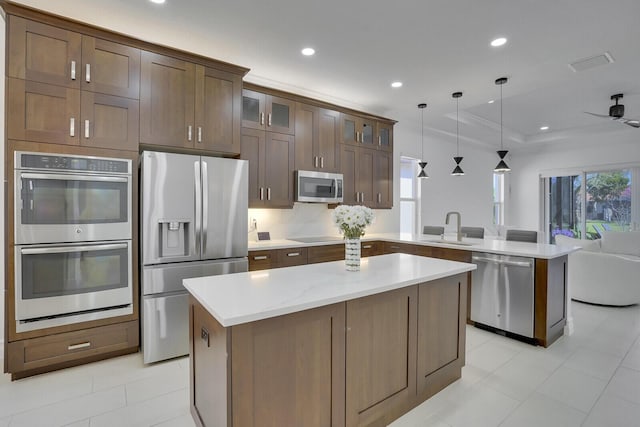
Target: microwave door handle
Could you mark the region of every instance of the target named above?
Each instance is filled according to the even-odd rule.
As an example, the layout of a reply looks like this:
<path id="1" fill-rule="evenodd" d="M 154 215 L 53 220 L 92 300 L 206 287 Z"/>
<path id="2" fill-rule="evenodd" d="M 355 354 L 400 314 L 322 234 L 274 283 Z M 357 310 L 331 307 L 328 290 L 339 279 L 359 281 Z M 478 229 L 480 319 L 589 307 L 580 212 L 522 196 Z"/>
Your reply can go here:
<path id="1" fill-rule="evenodd" d="M 194 180 L 195 202 L 195 245 L 197 254 L 201 253 L 200 252 L 201 230 L 202 200 L 201 179 L 201 163 L 199 160 L 194 162 Z"/>
<path id="2" fill-rule="evenodd" d="M 93 251 L 106 250 L 125 249 L 129 246 L 125 243 L 119 244 L 108 244 L 102 245 L 80 246 L 55 247 L 33 248 L 25 248 L 21 249 L 21 254 L 27 255 L 38 254 L 70 253 L 71 252 Z"/>
<path id="3" fill-rule="evenodd" d="M 90 181 L 113 182 L 128 182 L 129 178 L 125 177 L 97 176 L 68 174 L 70 175 L 60 174 L 49 174 L 27 173 L 22 173 L 19 177 L 28 179 L 51 180 L 58 180 L 81 181 Z"/>
<path id="4" fill-rule="evenodd" d="M 207 245 L 208 221 L 208 198 L 209 193 L 208 188 L 208 165 L 206 161 L 202 161 L 202 185 L 203 187 L 202 196 L 202 252 L 205 253 Z"/>

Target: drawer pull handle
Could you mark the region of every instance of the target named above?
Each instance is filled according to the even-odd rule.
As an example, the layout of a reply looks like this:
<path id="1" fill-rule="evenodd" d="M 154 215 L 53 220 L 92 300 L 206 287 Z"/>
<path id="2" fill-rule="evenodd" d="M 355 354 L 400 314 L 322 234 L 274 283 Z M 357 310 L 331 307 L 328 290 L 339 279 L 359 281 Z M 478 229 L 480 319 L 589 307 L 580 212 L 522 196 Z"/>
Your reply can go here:
<path id="1" fill-rule="evenodd" d="M 75 137 L 75 118 L 71 117 L 70 120 L 70 133 L 69 131 L 70 137 Z"/>
<path id="2" fill-rule="evenodd" d="M 71 80 L 76 80 L 76 61 L 71 61 Z"/>
<path id="3" fill-rule="evenodd" d="M 68 346 L 68 350 L 75 350 L 83 348 L 86 348 L 91 346 L 91 343 L 89 342 L 85 342 L 83 343 L 82 343 L 71 345 Z"/>
<path id="4" fill-rule="evenodd" d="M 292 253 L 288 253 L 287 256 L 289 257 L 293 257 L 298 256 L 301 254 L 298 252 L 294 252 Z"/>
<path id="5" fill-rule="evenodd" d="M 91 82 L 91 67 L 89 63 L 87 63 L 86 66 L 86 71 L 85 75 L 86 79 L 86 82 L 89 83 Z"/>
<path id="6" fill-rule="evenodd" d="M 265 256 L 254 256 L 254 260 L 266 260 L 268 258 L 265 254 Z"/>
<path id="7" fill-rule="evenodd" d="M 362 248 L 364 249 L 368 249 L 372 248 L 372 245 L 363 245 Z"/>

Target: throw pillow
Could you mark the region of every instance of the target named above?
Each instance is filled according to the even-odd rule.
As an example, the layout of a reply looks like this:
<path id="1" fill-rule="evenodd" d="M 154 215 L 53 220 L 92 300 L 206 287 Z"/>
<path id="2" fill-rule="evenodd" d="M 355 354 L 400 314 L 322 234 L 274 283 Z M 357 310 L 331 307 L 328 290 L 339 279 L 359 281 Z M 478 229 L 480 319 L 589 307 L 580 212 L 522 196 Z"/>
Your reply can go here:
<path id="1" fill-rule="evenodd" d="M 625 254 L 637 256 L 640 256 L 640 232 L 637 231 L 633 232 L 626 232 L 604 231 L 602 234 L 602 251 L 605 252 L 619 254 Z"/>

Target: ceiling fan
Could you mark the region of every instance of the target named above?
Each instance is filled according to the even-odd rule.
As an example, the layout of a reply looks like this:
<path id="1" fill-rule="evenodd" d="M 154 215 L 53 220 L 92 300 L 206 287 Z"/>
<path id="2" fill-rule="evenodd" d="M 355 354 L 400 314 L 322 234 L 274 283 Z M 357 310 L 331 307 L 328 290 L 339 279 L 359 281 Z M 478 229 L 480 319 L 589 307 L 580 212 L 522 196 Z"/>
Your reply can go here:
<path id="1" fill-rule="evenodd" d="M 640 120 L 630 119 L 624 117 L 624 105 L 618 103 L 619 99 L 623 98 L 623 94 L 613 94 L 610 99 L 615 101 L 615 105 L 610 106 L 609 111 L 609 115 L 604 115 L 588 112 L 584 112 L 597 117 L 606 118 L 622 123 L 626 124 L 635 128 L 640 128 Z"/>

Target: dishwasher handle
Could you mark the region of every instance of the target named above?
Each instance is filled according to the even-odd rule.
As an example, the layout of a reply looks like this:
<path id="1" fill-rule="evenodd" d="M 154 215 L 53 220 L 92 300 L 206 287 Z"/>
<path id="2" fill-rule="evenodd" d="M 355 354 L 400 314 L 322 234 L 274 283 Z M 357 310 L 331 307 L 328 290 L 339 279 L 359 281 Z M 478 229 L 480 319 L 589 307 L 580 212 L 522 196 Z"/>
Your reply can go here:
<path id="1" fill-rule="evenodd" d="M 518 267 L 531 268 L 532 266 L 532 261 L 511 261 L 496 259 L 489 258 L 476 256 L 472 256 L 472 261 L 492 263 L 501 265 Z"/>

